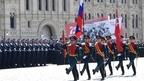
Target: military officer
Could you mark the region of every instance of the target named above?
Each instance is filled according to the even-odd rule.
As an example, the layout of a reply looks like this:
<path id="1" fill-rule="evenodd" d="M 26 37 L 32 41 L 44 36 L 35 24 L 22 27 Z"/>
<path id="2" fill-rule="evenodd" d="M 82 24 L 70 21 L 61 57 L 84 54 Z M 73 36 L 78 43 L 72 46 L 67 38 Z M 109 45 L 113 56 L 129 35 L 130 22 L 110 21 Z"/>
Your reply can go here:
<path id="1" fill-rule="evenodd" d="M 129 51 L 129 55 L 130 63 L 128 64 L 127 65 L 128 70 L 132 64 L 132 68 L 134 73 L 133 75 L 136 75 L 136 69 L 134 63 L 135 58 L 138 56 L 138 46 L 134 43 L 135 41 L 135 37 L 134 36 L 130 36 L 129 38 L 129 42 L 130 42 L 128 45 Z"/>
<path id="2" fill-rule="evenodd" d="M 125 54 L 126 46 L 123 42 L 123 38 L 124 38 L 121 34 L 121 39 L 120 48 L 119 52 L 117 49 L 118 54 L 117 55 L 119 59 L 119 62 L 117 66 L 116 67 L 117 71 L 119 68 L 120 67 L 121 67 L 122 75 L 124 75 L 124 70 L 123 61 L 125 57 Z"/>
<path id="3" fill-rule="evenodd" d="M 36 44 L 35 42 L 36 55 L 36 58 L 35 63 L 37 67 L 40 62 L 40 48 L 39 44 L 38 39 L 35 40 Z"/>
<path id="4" fill-rule="evenodd" d="M 43 41 L 44 52 L 44 56 L 43 63 L 45 67 L 46 63 L 48 53 L 48 50 L 49 46 L 47 44 L 47 40 L 45 38 Z"/>
<path id="5" fill-rule="evenodd" d="M 66 74 L 69 74 L 72 70 L 73 78 L 74 76 L 74 81 L 80 80 L 79 79 L 79 77 L 77 67 L 76 65 L 77 63 L 80 59 L 81 52 L 79 47 L 76 45 L 77 37 L 75 36 L 71 36 L 70 39 L 70 44 L 69 45 L 65 45 L 64 48 L 67 49 L 69 62 L 70 63 L 70 67 L 68 68 L 66 68 Z"/>
<path id="6" fill-rule="evenodd" d="M 86 69 L 88 76 L 88 80 L 92 79 L 91 78 L 90 72 L 89 69 L 89 65 L 88 64 L 90 61 L 92 53 L 92 49 L 91 44 L 90 42 L 89 44 L 90 38 L 88 35 L 84 35 L 84 43 L 80 45 L 82 45 L 83 53 L 83 58 L 84 64 L 83 68 L 80 72 L 80 73 L 82 76 L 85 70 Z"/>
<path id="7" fill-rule="evenodd" d="M 110 75 L 113 75 L 113 72 L 111 62 L 115 57 L 115 43 L 112 43 L 111 38 L 111 36 L 106 36 L 107 40 L 107 44 L 108 54 L 107 52 L 108 56 L 108 59 L 106 63 L 105 64 L 105 68 L 108 64 L 109 67 L 110 73 Z"/>
<path id="8" fill-rule="evenodd" d="M 105 58 L 106 54 L 105 56 L 106 52 L 106 50 L 104 45 L 102 43 L 102 37 L 100 36 L 96 36 L 97 40 L 97 43 L 95 45 L 95 51 L 97 63 L 98 63 L 95 69 L 92 70 L 94 75 L 96 71 L 97 73 L 100 69 L 100 71 L 102 78 L 101 80 L 104 80 L 105 78 L 105 76 L 104 72 L 105 74 L 104 65 L 104 61 L 106 57 Z"/>

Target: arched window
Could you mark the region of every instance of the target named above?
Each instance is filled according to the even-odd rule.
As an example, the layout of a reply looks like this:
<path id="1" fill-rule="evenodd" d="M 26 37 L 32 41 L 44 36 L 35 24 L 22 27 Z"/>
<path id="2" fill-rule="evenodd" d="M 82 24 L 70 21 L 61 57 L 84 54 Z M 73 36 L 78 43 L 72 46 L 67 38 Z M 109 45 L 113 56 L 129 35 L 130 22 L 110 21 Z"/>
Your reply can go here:
<path id="1" fill-rule="evenodd" d="M 122 20 L 122 24 L 123 22 L 123 14 L 121 14 Z"/>
<path id="2" fill-rule="evenodd" d="M 15 20 L 15 14 L 14 13 L 10 13 L 10 28 L 15 28 L 15 22 L 14 24 Z"/>
<path id="3" fill-rule="evenodd" d="M 134 29 L 134 13 L 132 16 L 132 26 Z"/>
<path id="4" fill-rule="evenodd" d="M 103 13 L 102 12 L 101 17 L 103 17 Z"/>
<path id="5" fill-rule="evenodd" d="M 26 10 L 29 10 L 29 0 L 26 0 Z"/>
<path id="6" fill-rule="evenodd" d="M 99 13 L 97 13 L 97 17 L 99 17 Z"/>
<path id="7" fill-rule="evenodd" d="M 138 28 L 138 15 L 136 15 L 136 28 Z"/>
<path id="8" fill-rule="evenodd" d="M 85 12 L 85 21 L 87 18 L 86 16 L 87 16 Z"/>
<path id="9" fill-rule="evenodd" d="M 127 28 L 127 14 L 125 14 L 125 28 Z"/>
<path id="10" fill-rule="evenodd" d="M 109 14 L 110 20 L 111 18 L 111 14 Z"/>
<path id="11" fill-rule="evenodd" d="M 91 14 L 89 12 L 89 19 L 91 19 Z"/>
<path id="12" fill-rule="evenodd" d="M 115 18 L 115 14 L 113 14 L 113 18 Z"/>
<path id="13" fill-rule="evenodd" d="M 112 3 L 112 0 L 110 0 L 110 3 Z"/>
<path id="14" fill-rule="evenodd" d="M 113 0 L 113 3 L 115 3 L 115 0 Z"/>

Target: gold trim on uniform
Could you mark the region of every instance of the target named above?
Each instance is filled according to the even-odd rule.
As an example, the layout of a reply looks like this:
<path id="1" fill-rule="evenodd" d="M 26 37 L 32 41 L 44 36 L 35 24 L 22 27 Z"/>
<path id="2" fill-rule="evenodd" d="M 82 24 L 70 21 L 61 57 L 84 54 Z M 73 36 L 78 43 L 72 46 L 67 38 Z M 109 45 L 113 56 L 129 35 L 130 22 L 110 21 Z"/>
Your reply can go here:
<path id="1" fill-rule="evenodd" d="M 134 53 L 132 54 L 137 54 L 135 50 L 134 49 L 131 44 L 128 44 L 128 46 L 130 50 L 129 52 Z"/>

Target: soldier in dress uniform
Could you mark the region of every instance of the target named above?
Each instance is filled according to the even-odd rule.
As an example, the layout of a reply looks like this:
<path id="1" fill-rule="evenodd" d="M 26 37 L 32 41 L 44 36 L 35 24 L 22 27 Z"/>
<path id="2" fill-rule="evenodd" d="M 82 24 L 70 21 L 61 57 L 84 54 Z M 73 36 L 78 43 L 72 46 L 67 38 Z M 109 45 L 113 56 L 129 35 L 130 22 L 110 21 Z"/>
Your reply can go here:
<path id="1" fill-rule="evenodd" d="M 118 71 L 119 67 L 121 67 L 122 75 L 124 75 L 124 70 L 123 61 L 125 57 L 125 54 L 126 46 L 123 42 L 123 38 L 125 37 L 121 36 L 120 51 L 117 50 L 118 54 L 117 55 L 119 59 L 119 64 L 115 67 Z"/>
<path id="2" fill-rule="evenodd" d="M 13 39 L 11 44 L 12 52 L 12 56 L 11 63 L 12 61 L 11 66 L 13 67 L 17 67 L 15 66 L 16 62 L 16 53 L 17 55 L 16 51 L 17 53 L 16 46 L 16 39 Z"/>
<path id="3" fill-rule="evenodd" d="M 31 56 L 32 56 L 31 60 L 32 66 L 36 66 L 36 62 L 35 64 L 36 58 L 36 47 L 35 49 L 36 46 L 35 41 L 36 43 L 35 39 L 32 39 L 32 45 Z"/>
<path id="4" fill-rule="evenodd" d="M 43 40 L 44 52 L 44 56 L 43 63 L 45 67 L 47 59 L 48 51 L 49 46 L 47 44 L 47 40 L 45 39 Z"/>
<path id="5" fill-rule="evenodd" d="M 20 46 L 21 42 L 20 39 L 18 39 L 16 45 L 17 54 L 16 57 L 17 60 L 16 61 L 17 67 L 20 67 L 20 64 L 21 60 L 20 62 L 21 58 L 21 44 Z"/>
<path id="6" fill-rule="evenodd" d="M 82 45 L 83 53 L 83 58 L 84 64 L 83 68 L 80 72 L 80 73 L 82 76 L 85 70 L 86 69 L 88 76 L 88 80 L 92 79 L 91 78 L 89 67 L 88 63 L 89 63 L 91 58 L 92 52 L 92 47 L 90 42 L 89 44 L 90 37 L 88 35 L 84 35 L 84 44 L 80 44 Z"/>
<path id="7" fill-rule="evenodd" d="M 70 66 L 69 68 L 66 68 L 66 74 L 69 74 L 72 70 L 73 78 L 74 76 L 74 81 L 80 80 L 79 79 L 79 77 L 77 67 L 76 65 L 79 60 L 81 60 L 80 57 L 81 53 L 80 48 L 76 45 L 77 37 L 75 36 L 71 36 L 70 39 L 70 44 L 69 45 L 65 45 L 64 48 L 65 49 L 67 49 L 68 56 L 69 60 Z"/>
<path id="8" fill-rule="evenodd" d="M 128 44 L 129 52 L 129 56 L 130 62 L 127 66 L 128 70 L 132 64 L 132 67 L 134 74 L 132 75 L 136 75 L 136 69 L 134 63 L 135 58 L 138 56 L 138 46 L 134 43 L 135 41 L 135 37 L 134 36 L 130 36 L 129 38 L 129 42 L 131 43 Z"/>
<path id="9" fill-rule="evenodd" d="M 34 40 L 36 41 L 35 45 L 36 53 L 36 58 L 35 63 L 37 67 L 40 62 L 40 48 L 39 44 L 38 39 Z"/>
<path id="10" fill-rule="evenodd" d="M 104 65 L 104 61 L 106 57 L 105 58 L 106 54 L 105 56 L 106 52 L 106 50 L 104 45 L 102 43 L 102 37 L 100 36 L 96 36 L 97 40 L 97 43 L 95 45 L 95 51 L 97 63 L 98 63 L 95 69 L 92 70 L 94 75 L 96 71 L 97 73 L 100 69 L 100 71 L 102 78 L 101 80 L 104 80 L 105 76 L 104 72 L 105 74 Z"/>
<path id="11" fill-rule="evenodd" d="M 115 51 L 116 53 L 115 48 L 115 43 L 112 43 L 111 38 L 111 36 L 106 36 L 107 40 L 107 44 L 108 54 L 107 52 L 108 56 L 108 59 L 106 63 L 105 64 L 105 68 L 108 64 L 109 67 L 110 73 L 110 75 L 113 75 L 113 72 L 111 62 L 115 57 Z"/>
<path id="12" fill-rule="evenodd" d="M 40 66 L 43 66 L 43 62 L 42 64 L 44 56 L 44 49 L 42 43 L 42 39 L 39 40 L 40 53 L 40 61 L 39 59 L 40 63 Z"/>
<path id="13" fill-rule="evenodd" d="M 6 48 L 7 46 L 7 67 L 10 68 L 11 68 L 11 56 L 12 58 L 11 49 L 11 41 L 9 37 L 7 40 Z"/>
<path id="14" fill-rule="evenodd" d="M 24 67 L 26 63 L 26 61 L 27 59 L 25 54 L 26 50 L 26 48 L 25 39 L 22 39 L 21 42 L 20 47 L 21 45 L 21 65 L 19 66 Z"/>

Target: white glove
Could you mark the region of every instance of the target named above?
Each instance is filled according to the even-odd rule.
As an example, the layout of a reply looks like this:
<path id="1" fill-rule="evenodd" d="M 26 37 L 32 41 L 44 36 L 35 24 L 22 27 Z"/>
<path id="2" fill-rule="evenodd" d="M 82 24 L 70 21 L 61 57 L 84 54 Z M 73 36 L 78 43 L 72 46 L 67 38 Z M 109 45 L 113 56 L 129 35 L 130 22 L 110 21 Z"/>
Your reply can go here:
<path id="1" fill-rule="evenodd" d="M 84 55 L 86 56 L 83 56 L 83 60 L 84 59 L 88 56 Z"/>
<path id="2" fill-rule="evenodd" d="M 118 54 L 117 55 L 117 56 L 121 56 L 121 53 L 120 53 Z"/>

